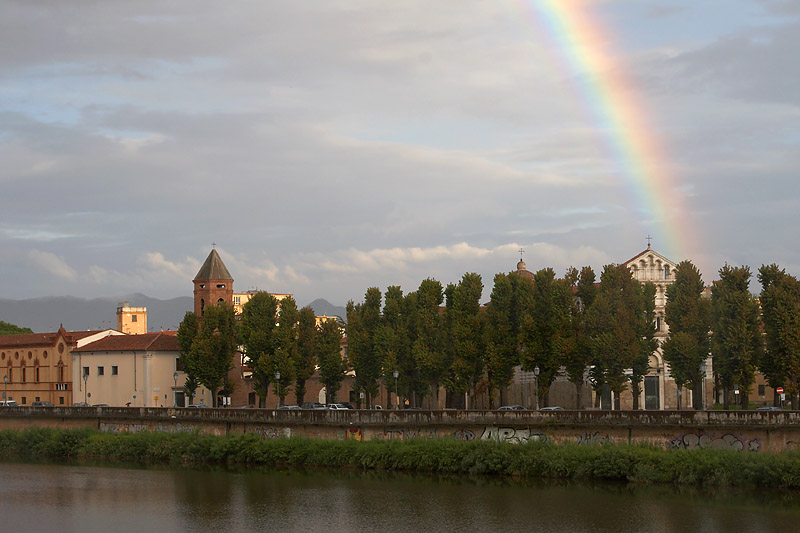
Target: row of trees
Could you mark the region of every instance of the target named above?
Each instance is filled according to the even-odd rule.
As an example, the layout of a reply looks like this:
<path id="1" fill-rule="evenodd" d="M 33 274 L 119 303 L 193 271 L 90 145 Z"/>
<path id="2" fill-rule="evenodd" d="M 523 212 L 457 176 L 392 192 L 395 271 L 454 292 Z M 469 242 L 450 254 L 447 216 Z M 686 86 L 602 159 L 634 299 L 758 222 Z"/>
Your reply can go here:
<path id="1" fill-rule="evenodd" d="M 587 378 L 596 388 L 606 387 L 619 394 L 629 386 L 638 391 L 648 367 L 649 356 L 655 348 L 654 307 L 655 286 L 638 284 L 625 266 L 609 265 L 604 268 L 599 285 L 591 268 L 571 269 L 560 279 L 550 267 L 536 272 L 532 280 L 517 273 L 495 275 L 490 305 L 480 306 L 483 284 L 479 274 L 468 273 L 457 283 L 444 287 L 434 279 L 424 279 L 418 290 L 404 295 L 399 286 L 389 287 L 383 297 L 377 288 L 369 288 L 362 303 L 349 303 L 347 309 L 349 359 L 356 377 L 355 385 L 371 404 L 382 378 L 388 384 L 395 370 L 399 373 L 398 392 L 414 406 L 430 395 L 437 404 L 440 386 L 448 393 L 448 405 L 469 407 L 474 405 L 477 394 L 488 393 L 490 407 L 505 402 L 516 365 L 527 371 L 539 368 L 538 391 L 541 403 L 546 405 L 549 390 L 561 367 L 565 369 L 579 392 Z"/>
<path id="2" fill-rule="evenodd" d="M 182 367 L 188 376 L 184 389 L 190 398 L 199 385 L 205 386 L 216 400 L 218 391 L 232 392 L 234 385 L 228 379 L 234 356 L 243 347 L 252 375 L 253 388 L 259 399 L 259 405 L 263 406 L 271 385 L 281 404 L 290 393 L 294 392 L 298 406 L 303 403 L 306 392 L 306 382 L 319 366 L 320 378 L 328 393 L 328 401 L 333 401 L 347 370 L 340 353 L 341 329 L 338 323 L 331 321 L 317 327 L 314 311 L 308 306 L 298 310 L 293 297 L 287 297 L 278 302 L 272 295 L 262 292 L 255 295 L 244 305 L 241 320 L 236 320 L 232 307 L 223 303 L 206 307 L 202 321 L 192 312 L 186 314 L 178 330 Z"/>
<path id="3" fill-rule="evenodd" d="M 341 327 L 335 321 L 316 326 L 313 310 L 307 307 L 299 310 L 291 296 L 278 303 L 269 293 L 258 293 L 244 306 L 241 321 L 236 321 L 231 306 L 208 307 L 202 320 L 188 312 L 178 331 L 183 367 L 188 376 L 187 394 L 202 384 L 213 393 L 233 386 L 225 381 L 238 347 L 243 346 L 253 373 L 253 387 L 262 406 L 271 386 L 282 402 L 293 391 L 298 404 L 303 404 L 307 382 L 316 368 L 332 402 L 348 370 L 354 370 L 354 387 L 371 407 L 383 382 L 416 407 L 428 396 L 436 406 L 440 389 L 446 390 L 448 406 L 474 407 L 477 394 L 488 394 L 490 407 L 505 403 L 516 365 L 529 372 L 538 367 L 537 389 L 540 405 L 547 405 L 549 388 L 563 368 L 579 397 L 586 381 L 597 391 L 614 391 L 617 409 L 622 392 L 631 390 L 634 409 L 639 409 L 640 390 L 656 347 L 655 285 L 634 280 L 625 265 L 605 265 L 598 281 L 592 267 L 572 268 L 559 278 L 550 267 L 537 271 L 532 280 L 517 273 L 495 275 L 489 306 L 479 304 L 483 289 L 481 275 L 467 272 L 458 283 L 445 286 L 433 279 L 425 279 L 416 291 L 405 294 L 399 286 L 390 286 L 383 295 L 377 287 L 367 289 L 363 302 L 347 304 L 348 359 L 340 357 Z M 800 281 L 775 265 L 763 265 L 757 274 L 763 289 L 758 299 L 750 291 L 750 268 L 723 266 L 710 298 L 704 297 L 704 284 L 698 269 L 688 260 L 677 265 L 674 283 L 667 287 L 665 316 L 671 335 L 663 345 L 663 356 L 678 387 L 694 389 L 695 408 L 701 408 L 701 391 L 709 353 L 713 356 L 714 378 L 726 409 L 735 397 L 745 406 L 758 368 L 772 387 L 783 386 L 796 406 L 800 386 Z"/>
<path id="4" fill-rule="evenodd" d="M 356 378 L 356 386 L 371 402 L 382 378 L 388 384 L 395 369 L 399 374 L 398 392 L 416 406 L 425 396 L 433 396 L 434 405 L 441 385 L 453 399 L 465 395 L 465 408 L 474 405 L 476 394 L 487 393 L 490 406 L 507 403 L 506 395 L 516 365 L 529 372 L 537 367 L 539 403 L 546 406 L 551 385 L 562 368 L 575 386 L 579 406 L 583 386 L 587 382 L 597 391 L 614 391 L 617 410 L 621 392 L 631 390 L 634 409 L 638 409 L 644 376 L 650 371 L 650 357 L 656 349 L 655 285 L 634 280 L 625 265 L 605 265 L 598 284 L 592 268 L 570 269 L 561 279 L 548 267 L 535 273 L 532 280 L 517 273 L 495 275 L 490 304 L 481 308 L 479 301 L 483 286 L 479 275 L 471 273 L 445 288 L 433 278 L 424 280 L 417 291 L 404 295 L 399 286 L 389 287 L 383 297 L 383 312 L 378 288 L 368 288 L 363 303 L 348 303 L 348 336 L 350 359 Z M 783 386 L 797 408 L 800 385 L 800 281 L 775 265 L 763 265 L 757 274 L 763 288 L 759 299 L 750 292 L 750 267 L 722 267 L 708 299 L 700 272 L 690 260 L 678 264 L 673 285 L 667 287 L 665 317 L 671 332 L 663 347 L 663 356 L 679 389 L 686 387 L 693 389 L 694 408 L 702 408 L 702 389 L 709 354 L 713 357 L 715 388 L 721 392 L 726 410 L 734 397 L 746 408 L 757 369 L 763 373 L 771 387 Z"/>

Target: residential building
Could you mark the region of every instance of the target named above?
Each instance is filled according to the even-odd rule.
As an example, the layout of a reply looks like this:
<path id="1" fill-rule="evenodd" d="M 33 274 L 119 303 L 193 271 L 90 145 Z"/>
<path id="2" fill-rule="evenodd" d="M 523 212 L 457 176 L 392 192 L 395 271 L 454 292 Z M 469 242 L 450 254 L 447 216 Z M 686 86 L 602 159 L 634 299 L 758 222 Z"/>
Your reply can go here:
<path id="1" fill-rule="evenodd" d="M 80 391 L 76 386 L 72 400 L 76 403 L 83 402 L 90 404 L 107 404 L 111 406 L 158 407 L 184 406 L 191 403 L 211 405 L 211 394 L 203 387 L 198 388 L 191 402 L 184 396 L 184 385 L 187 375 L 181 370 L 179 359 L 180 352 L 176 332 L 166 331 L 143 334 L 106 337 L 72 350 L 73 383 L 81 383 Z"/>

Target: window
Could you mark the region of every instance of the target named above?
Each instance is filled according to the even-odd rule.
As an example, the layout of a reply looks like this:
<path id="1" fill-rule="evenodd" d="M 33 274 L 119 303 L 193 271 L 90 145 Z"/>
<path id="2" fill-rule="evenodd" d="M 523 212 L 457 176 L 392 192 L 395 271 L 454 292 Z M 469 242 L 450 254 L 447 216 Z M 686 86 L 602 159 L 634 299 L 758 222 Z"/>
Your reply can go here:
<path id="1" fill-rule="evenodd" d="M 26 369 L 27 371 L 26 367 L 22 367 L 22 383 L 25 383 L 26 381 L 26 373 L 27 375 Z"/>
<path id="2" fill-rule="evenodd" d="M 35 397 L 35 401 L 38 402 L 40 401 L 40 397 L 36 396 L 38 397 Z"/>
<path id="3" fill-rule="evenodd" d="M 761 396 L 765 396 L 765 385 L 761 384 L 759 384 L 758 387 L 758 395 Z"/>
<path id="4" fill-rule="evenodd" d="M 179 371 L 183 371 L 183 369 L 181 359 L 182 358 L 178 357 L 175 360 L 175 370 L 181 372 Z"/>
<path id="5" fill-rule="evenodd" d="M 223 289 L 225 288 L 225 284 L 217 284 L 217 288 L 219 289 Z"/>
<path id="6" fill-rule="evenodd" d="M 57 383 L 55 386 L 55 390 L 60 391 L 64 391 L 68 390 L 67 388 L 67 384 L 65 383 Z"/>
<path id="7" fill-rule="evenodd" d="M 135 315 L 131 315 L 131 321 L 133 322 L 137 322 L 137 315 L 133 314 Z"/>
<path id="8" fill-rule="evenodd" d="M 27 403 L 27 399 L 24 395 L 22 398 L 21 396 L 21 402 L 22 404 L 26 404 Z"/>
<path id="9" fill-rule="evenodd" d="M 82 368 L 82 376 L 87 377 L 85 376 L 89 376 L 89 368 L 88 366 Z"/>
<path id="10" fill-rule="evenodd" d="M 64 398 L 65 397 L 61 396 L 59 398 L 59 404 L 62 405 L 64 404 Z"/>
<path id="11" fill-rule="evenodd" d="M 240 296 L 235 296 L 234 295 L 233 300 L 234 305 L 240 305 Z"/>
<path id="12" fill-rule="evenodd" d="M 103 376 L 104 374 L 104 367 L 102 366 L 98 366 L 97 369 L 97 375 L 99 376 Z"/>
<path id="13" fill-rule="evenodd" d="M 111 375 L 115 376 L 118 375 L 118 366 L 114 365 L 112 365 L 111 370 Z"/>
<path id="14" fill-rule="evenodd" d="M 34 379 L 37 384 L 40 380 L 40 369 L 39 367 L 35 367 L 35 373 Z"/>
<path id="15" fill-rule="evenodd" d="M 64 368 L 63 366 L 59 366 L 58 369 L 59 377 L 58 381 L 61 382 L 65 381 L 64 380 Z"/>

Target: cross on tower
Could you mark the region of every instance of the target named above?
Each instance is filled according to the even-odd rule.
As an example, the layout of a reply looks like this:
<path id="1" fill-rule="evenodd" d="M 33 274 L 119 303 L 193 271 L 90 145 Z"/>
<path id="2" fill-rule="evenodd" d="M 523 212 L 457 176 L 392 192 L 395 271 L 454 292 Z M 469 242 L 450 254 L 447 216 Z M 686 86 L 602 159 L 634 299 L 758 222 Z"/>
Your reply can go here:
<path id="1" fill-rule="evenodd" d="M 214 242 L 212 242 L 212 249 L 215 249 L 216 243 Z"/>
<path id="2" fill-rule="evenodd" d="M 520 260 L 523 260 L 523 257 L 524 249 L 522 248 L 521 247 L 519 251 L 520 255 Z"/>

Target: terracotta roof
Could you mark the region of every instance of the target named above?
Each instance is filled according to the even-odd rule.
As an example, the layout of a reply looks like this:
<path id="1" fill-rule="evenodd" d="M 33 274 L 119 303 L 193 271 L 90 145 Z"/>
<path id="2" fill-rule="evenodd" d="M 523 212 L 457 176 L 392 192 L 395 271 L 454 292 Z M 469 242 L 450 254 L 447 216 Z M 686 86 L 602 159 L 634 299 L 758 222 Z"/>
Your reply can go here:
<path id="1" fill-rule="evenodd" d="M 165 332 L 157 332 L 138 335 L 112 335 L 88 344 L 78 349 L 74 349 L 73 352 L 116 351 L 179 351 L 178 339 L 175 332 L 169 331 Z"/>
<path id="2" fill-rule="evenodd" d="M 42 333 L 24 334 L 4 335 L 0 336 L 0 346 L 5 348 L 29 346 L 51 346 L 55 345 L 58 336 L 58 332 L 54 332 L 50 333 Z"/>
<path id="3" fill-rule="evenodd" d="M 205 280 L 228 280 L 233 281 L 233 278 L 225 266 L 216 249 L 212 249 L 209 255 L 194 279 L 194 281 Z"/>

